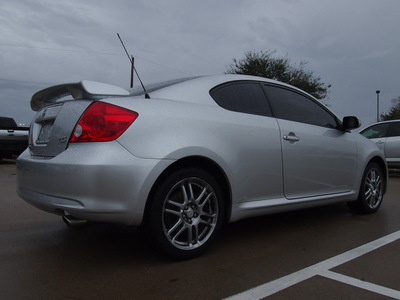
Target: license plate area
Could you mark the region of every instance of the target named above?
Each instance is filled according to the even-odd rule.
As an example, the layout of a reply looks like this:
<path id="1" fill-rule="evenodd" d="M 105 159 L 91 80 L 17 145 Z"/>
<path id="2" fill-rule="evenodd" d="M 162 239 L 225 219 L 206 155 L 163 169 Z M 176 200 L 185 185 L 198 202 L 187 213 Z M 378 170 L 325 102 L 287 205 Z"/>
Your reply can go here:
<path id="1" fill-rule="evenodd" d="M 39 111 L 36 118 L 34 127 L 36 132 L 35 137 L 36 135 L 35 145 L 47 145 L 50 141 L 52 133 L 53 125 L 57 117 L 62 105 L 53 105 L 55 106 L 46 107 Z"/>
<path id="2" fill-rule="evenodd" d="M 90 100 L 75 100 L 71 101 L 67 101 L 44 107 L 38 111 L 31 125 L 29 145 L 30 154 L 34 157 L 46 157 L 44 158 L 54 157 L 66 150 L 69 144 L 69 138 L 79 119 L 86 109 L 93 102 Z"/>
<path id="3" fill-rule="evenodd" d="M 46 144 L 49 142 L 53 125 L 52 123 L 44 123 L 46 124 L 42 124 L 40 131 L 40 132 L 36 141 L 36 145 L 37 144 L 41 145 Z"/>

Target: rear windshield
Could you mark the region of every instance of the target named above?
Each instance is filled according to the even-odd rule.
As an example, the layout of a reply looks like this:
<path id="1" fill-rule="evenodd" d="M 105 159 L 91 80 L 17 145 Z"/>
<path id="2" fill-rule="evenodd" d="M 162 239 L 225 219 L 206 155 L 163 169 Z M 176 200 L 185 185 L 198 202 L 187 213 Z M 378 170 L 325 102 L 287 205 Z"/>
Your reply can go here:
<path id="1" fill-rule="evenodd" d="M 184 78 L 174 79 L 172 80 L 155 83 L 147 85 L 145 85 L 146 90 L 150 95 L 150 93 L 163 88 L 176 84 L 187 81 L 198 77 L 186 77 Z M 144 91 L 141 85 L 139 85 L 129 90 L 131 96 L 137 96 L 144 95 Z"/>

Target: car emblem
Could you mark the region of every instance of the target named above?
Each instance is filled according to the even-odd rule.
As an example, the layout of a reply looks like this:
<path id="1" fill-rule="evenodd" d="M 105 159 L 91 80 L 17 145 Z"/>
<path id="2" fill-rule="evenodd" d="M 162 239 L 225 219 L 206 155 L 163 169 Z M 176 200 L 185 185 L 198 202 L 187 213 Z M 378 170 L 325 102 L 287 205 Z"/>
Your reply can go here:
<path id="1" fill-rule="evenodd" d="M 61 143 L 65 143 L 67 141 L 67 137 L 65 136 L 62 137 L 58 139 L 60 140 L 57 140 Z"/>

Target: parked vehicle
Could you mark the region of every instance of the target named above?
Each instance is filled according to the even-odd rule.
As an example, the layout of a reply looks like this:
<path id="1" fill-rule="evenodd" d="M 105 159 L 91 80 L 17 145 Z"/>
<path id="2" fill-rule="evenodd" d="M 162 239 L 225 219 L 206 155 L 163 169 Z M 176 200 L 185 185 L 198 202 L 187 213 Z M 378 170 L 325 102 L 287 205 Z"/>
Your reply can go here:
<path id="1" fill-rule="evenodd" d="M 29 127 L 19 127 L 16 123 L 13 118 L 5 117 L 0 117 L 0 160 L 4 158 L 15 158 L 23 152 L 28 146 L 28 135 Z"/>
<path id="2" fill-rule="evenodd" d="M 344 117 L 343 122 L 311 96 L 293 86 L 259 77 L 239 75 L 222 75 L 179 80 L 154 85 L 147 88 L 147 93 L 140 90 L 127 91 L 118 87 L 86 81 L 52 87 L 38 92 L 32 97 L 31 106 L 37 113 L 31 127 L 29 148 L 17 160 L 18 193 L 23 199 L 43 210 L 60 215 L 69 223 L 79 220 L 125 223 L 131 225 L 141 225 L 150 238 L 165 254 L 177 259 L 186 259 L 199 255 L 215 240 L 222 224 L 253 216 L 346 201 L 352 209 L 366 213 L 376 212 L 381 205 L 386 188 L 387 168 L 383 154 L 373 142 L 349 131 L 360 126 L 357 117 Z M 73 98 L 57 102 L 60 97 L 70 93 Z"/>
<path id="3" fill-rule="evenodd" d="M 394 120 L 390 121 L 387 121 L 374 124 L 362 130 L 360 133 L 362 135 L 376 143 L 378 147 L 382 150 L 386 158 L 387 163 L 390 168 L 400 168 L 400 120 Z"/>

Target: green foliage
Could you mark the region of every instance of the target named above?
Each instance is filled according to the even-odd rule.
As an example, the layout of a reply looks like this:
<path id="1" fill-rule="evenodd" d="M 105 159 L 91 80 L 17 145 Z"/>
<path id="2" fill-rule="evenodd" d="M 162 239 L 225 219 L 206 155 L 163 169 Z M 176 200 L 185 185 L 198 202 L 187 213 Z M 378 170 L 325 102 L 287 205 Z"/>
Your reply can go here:
<path id="1" fill-rule="evenodd" d="M 240 60 L 234 59 L 226 73 L 229 74 L 243 74 L 264 77 L 287 83 L 297 87 L 307 92 L 320 100 L 326 98 L 328 94 L 328 90 L 332 85 L 321 82 L 321 77 L 314 76 L 314 72 L 305 69 L 305 65 L 309 62 L 305 61 L 302 61 L 298 64 L 292 64 L 290 60 L 287 56 L 283 57 L 273 57 L 274 51 L 266 51 L 254 52 L 250 51 L 245 54 L 244 58 Z"/>
<path id="2" fill-rule="evenodd" d="M 381 121 L 385 121 L 390 120 L 400 119 L 400 97 L 397 98 L 392 100 L 393 105 L 392 106 L 388 113 L 382 113 L 380 116 Z"/>

